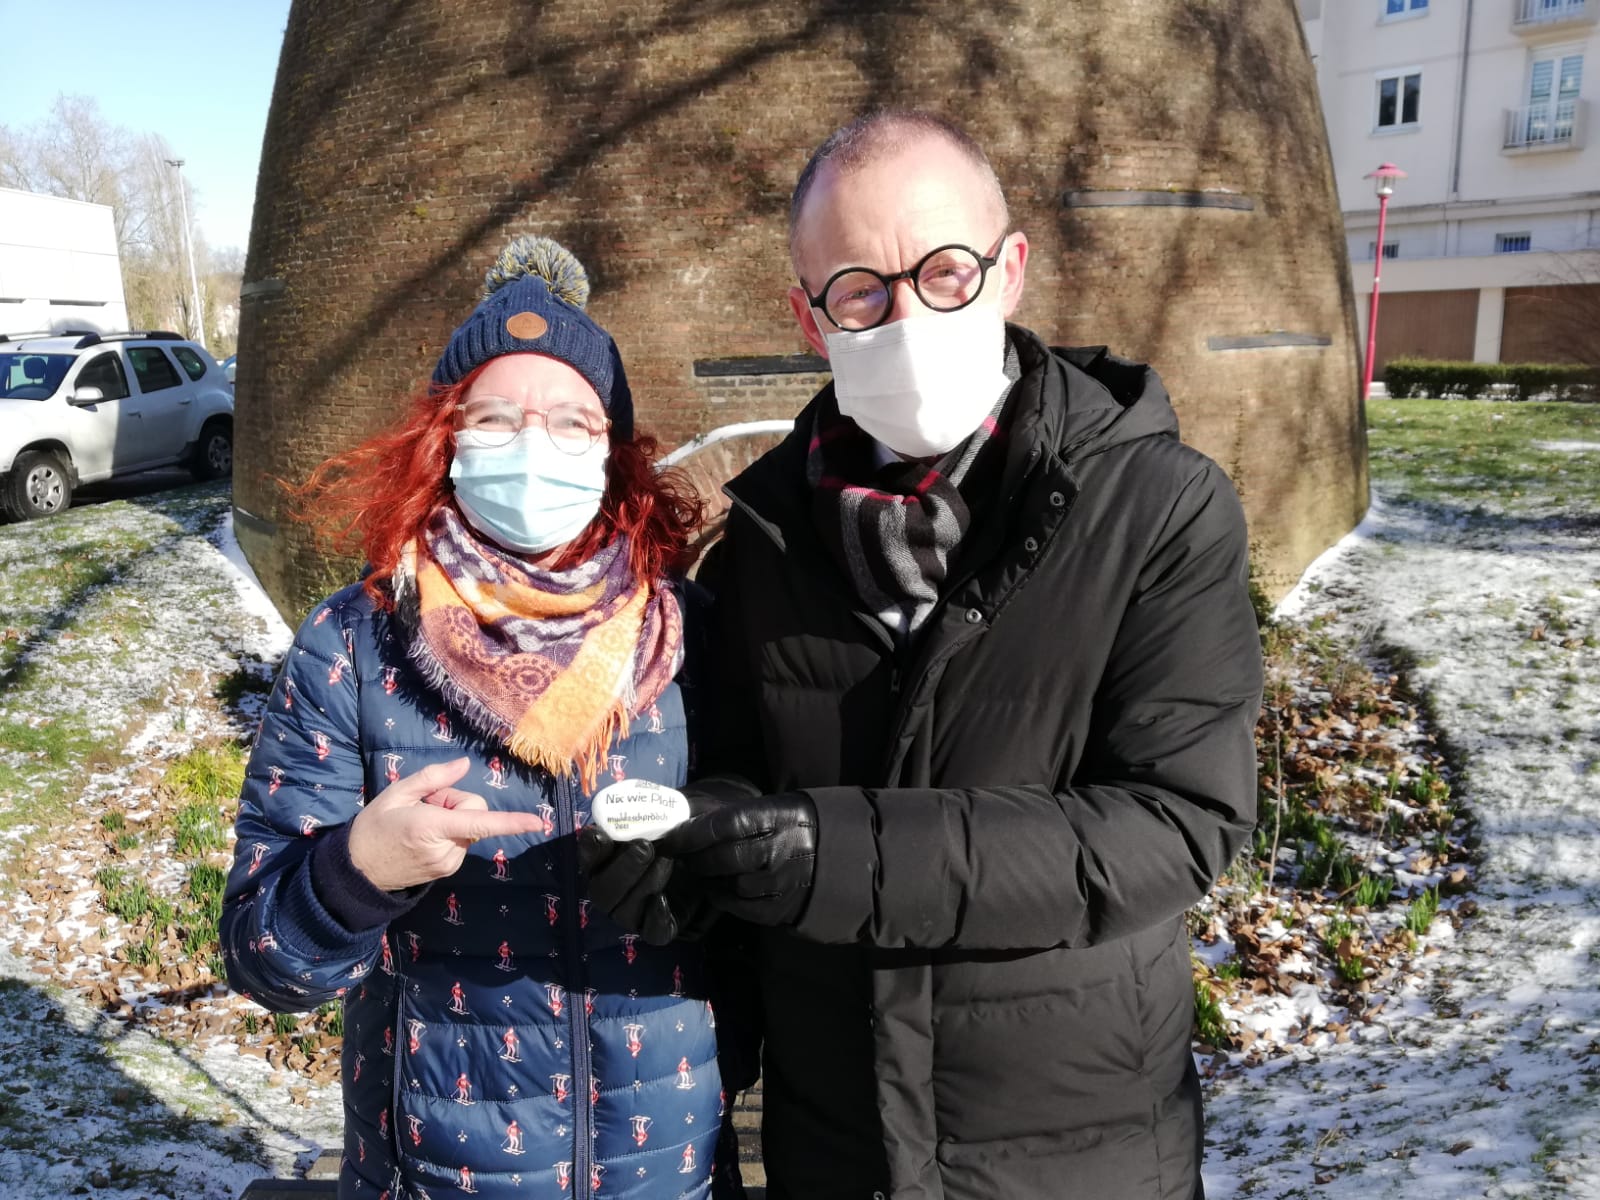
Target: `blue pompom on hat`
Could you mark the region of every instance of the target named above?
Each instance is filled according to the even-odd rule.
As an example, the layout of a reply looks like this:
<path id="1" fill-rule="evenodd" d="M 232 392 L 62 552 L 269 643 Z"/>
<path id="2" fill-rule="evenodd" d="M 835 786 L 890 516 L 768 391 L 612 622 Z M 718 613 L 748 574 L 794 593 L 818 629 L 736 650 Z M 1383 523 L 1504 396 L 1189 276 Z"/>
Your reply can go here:
<path id="1" fill-rule="evenodd" d="M 433 384 L 443 387 L 458 383 L 479 366 L 505 353 L 538 352 L 569 364 L 594 387 L 612 423 L 612 437 L 627 440 L 633 435 L 633 404 L 619 352 L 611 336 L 583 311 L 590 291 L 586 271 L 574 255 L 552 239 L 524 234 L 507 245 L 485 276 L 483 298 L 471 315 L 455 330 L 432 375 Z"/>

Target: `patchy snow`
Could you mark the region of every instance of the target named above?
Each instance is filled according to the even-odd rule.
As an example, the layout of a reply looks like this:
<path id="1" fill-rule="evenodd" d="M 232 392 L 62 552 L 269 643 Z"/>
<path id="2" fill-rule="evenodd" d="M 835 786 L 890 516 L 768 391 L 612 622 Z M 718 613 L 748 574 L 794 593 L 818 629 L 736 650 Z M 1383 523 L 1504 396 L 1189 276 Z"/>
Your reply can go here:
<path id="1" fill-rule="evenodd" d="M 211 540 L 215 548 L 232 568 L 231 578 L 245 611 L 260 620 L 261 626 L 257 639 L 245 648 L 266 660 L 275 662 L 284 655 L 292 644 L 293 632 L 268 598 L 253 569 L 245 557 L 234 534 L 231 508 L 213 533 Z"/>
<path id="2" fill-rule="evenodd" d="M 338 1144 L 341 1115 L 336 1087 L 312 1103 L 305 1087 L 272 1086 L 274 1073 L 267 1063 L 218 1045 L 200 1053 L 95 1010 L 68 989 L 42 985 L 24 962 L 0 954 L 0 1062 L 8 1081 L 0 1111 L 0 1189 L 9 1200 L 105 1194 L 233 1199 L 262 1174 L 303 1174 L 319 1147 Z"/>
<path id="3" fill-rule="evenodd" d="M 1551 440 L 1549 441 L 1535 441 L 1530 444 L 1536 449 L 1546 451 L 1579 454 L 1596 451 L 1600 451 L 1600 442 L 1594 442 L 1574 440 Z"/>
<path id="4" fill-rule="evenodd" d="M 146 501 L 75 509 L 47 522 L 0 528 L 0 574 L 11 581 L 2 625 L 14 654 L 0 671 L 0 727 L 46 734 L 70 724 L 75 735 L 115 746 L 107 768 L 79 775 L 47 753 L 0 738 L 0 811 L 10 855 L 41 825 L 51 830 L 42 855 L 0 897 L 0 1063 L 8 1082 L 0 1101 L 0 1194 L 11 1200 L 104 1194 L 233 1200 L 256 1177 L 303 1175 L 320 1151 L 339 1144 L 342 1116 L 337 1084 L 318 1084 L 215 1028 L 249 1004 L 202 979 L 176 989 L 153 975 L 113 971 L 111 957 L 125 941 L 126 926 L 104 910 L 91 876 L 104 860 L 99 816 L 114 808 L 138 831 L 159 806 L 157 786 L 166 763 L 211 739 L 237 740 L 252 727 L 260 696 L 248 694 L 229 711 L 212 694 L 219 681 L 240 670 L 265 677 L 289 641 L 287 629 L 240 567 L 229 524 L 217 521 L 225 485 L 165 494 Z M 143 878 L 156 894 L 176 891 L 184 870 L 157 858 Z M 62 807 L 29 807 L 51 788 L 63 795 Z"/>
<path id="5" fill-rule="evenodd" d="M 1357 530 L 1317 561 L 1278 611 L 1406 656 L 1454 750 L 1482 845 L 1470 920 L 1441 918 L 1361 1022 L 1347 1019 L 1294 939 L 1317 940 L 1324 914 L 1298 911 L 1264 918 L 1252 935 L 1278 953 L 1284 990 L 1222 1006 L 1222 1015 L 1283 1052 L 1262 1062 L 1246 1054 L 1204 1056 L 1208 1110 L 1207 1195 L 1226 1197 L 1600 1197 L 1600 726 L 1600 549 L 1591 523 L 1379 502 Z M 110 979 L 105 961 L 127 932 L 97 907 L 90 883 L 100 813 L 114 803 L 134 829 L 157 820 L 162 766 L 209 738 L 241 736 L 252 723 L 252 695 L 227 716 L 209 696 L 220 675 L 269 675 L 290 636 L 238 554 L 218 491 L 197 498 L 76 510 L 42 526 L 0 528 L 0 577 L 30 563 L 30 546 L 53 537 L 67 555 L 87 521 L 127 539 L 104 582 L 53 594 L 47 581 L 3 620 L 31 630 L 23 656 L 0 670 L 0 720 L 38 726 L 53 712 L 73 712 L 141 760 L 63 780 L 46 762 L 0 745 L 0 770 L 16 770 L 27 788 L 67 785 L 72 808 L 46 870 L 0 895 L 0 1058 L 10 1081 L 0 1101 L 0 1194 L 15 1200 L 99 1193 L 233 1200 L 251 1178 L 303 1175 L 312 1157 L 337 1145 L 342 1117 L 337 1084 L 318 1083 L 214 1026 L 244 1005 L 202 978 L 182 1004 L 161 979 Z M 1398 844 L 1377 855 L 1400 889 L 1436 885 L 1440 873 L 1422 844 Z M 1220 921 L 1196 954 L 1213 967 L 1240 953 L 1229 927 Z M 1355 742 L 1374 733 L 1339 721 L 1325 735 Z M 1355 918 L 1376 938 L 1396 916 L 1377 913 Z M 1405 755 L 1410 721 L 1382 732 Z M 177 876 L 152 868 L 152 888 L 176 887 Z M 137 607 L 156 632 L 115 618 Z M 119 1004 L 89 999 L 115 982 Z M 0 793 L 0 817 L 26 798 Z"/>
<path id="6" fill-rule="evenodd" d="M 1316 562 L 1278 611 L 1301 621 L 1324 615 L 1337 630 L 1406 653 L 1465 774 L 1463 786 L 1482 840 L 1474 917 L 1453 937 L 1429 938 L 1428 971 L 1411 977 L 1362 1036 L 1250 1070 L 1222 1069 L 1208 1084 L 1207 1195 L 1218 1198 L 1303 1196 L 1456 1200 L 1461 1197 L 1600 1197 L 1600 818 L 1600 547 L 1592 520 L 1529 519 L 1383 504 L 1379 499 L 1360 528 Z"/>

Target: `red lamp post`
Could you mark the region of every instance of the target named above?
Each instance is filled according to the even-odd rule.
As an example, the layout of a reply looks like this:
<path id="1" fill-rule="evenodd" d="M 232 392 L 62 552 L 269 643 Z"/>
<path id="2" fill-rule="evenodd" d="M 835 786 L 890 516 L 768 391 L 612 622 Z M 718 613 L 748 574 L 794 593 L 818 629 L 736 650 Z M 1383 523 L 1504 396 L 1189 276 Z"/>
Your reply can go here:
<path id="1" fill-rule="evenodd" d="M 1363 177 L 1375 181 L 1374 187 L 1379 200 L 1379 217 L 1365 359 L 1363 372 L 1362 397 L 1364 402 L 1368 397 L 1374 366 L 1381 269 L 1384 253 L 1384 240 L 1387 206 L 1394 189 L 1394 181 L 1407 177 L 1406 173 L 1391 163 L 1386 162 Z"/>

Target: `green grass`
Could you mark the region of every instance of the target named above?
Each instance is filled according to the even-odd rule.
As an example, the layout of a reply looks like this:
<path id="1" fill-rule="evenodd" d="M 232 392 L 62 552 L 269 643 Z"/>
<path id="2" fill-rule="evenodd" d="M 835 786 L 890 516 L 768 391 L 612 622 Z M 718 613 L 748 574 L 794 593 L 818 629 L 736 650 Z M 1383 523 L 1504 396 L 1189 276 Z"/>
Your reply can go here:
<path id="1" fill-rule="evenodd" d="M 106 910 L 132 926 L 148 921 L 149 935 L 127 946 L 127 958 L 133 965 L 173 965 L 160 960 L 166 928 L 171 927 L 180 943 L 182 960 L 208 968 L 216 978 L 224 978 L 218 934 L 226 876 L 225 868 L 211 861 L 226 850 L 233 805 L 242 784 L 245 758 L 243 747 L 225 743 L 198 747 L 174 761 L 163 778 L 163 789 L 178 806 L 165 809 L 171 819 L 147 824 L 141 831 L 145 838 L 160 839 L 170 830 L 177 860 L 189 863 L 185 883 L 175 897 L 157 895 L 126 866 L 106 866 L 94 875 Z M 114 834 L 114 843 L 120 851 L 137 847 L 141 836 L 128 831 L 126 815 L 113 810 L 101 815 L 100 826 Z"/>
<path id="2" fill-rule="evenodd" d="M 1330 889 L 1341 894 L 1356 885 L 1359 874 L 1359 867 L 1330 825 L 1320 820 L 1315 827 L 1314 833 L 1302 856 L 1301 882 L 1305 887 Z"/>
<path id="3" fill-rule="evenodd" d="M 340 1000 L 324 1004 L 316 1009 L 315 1014 L 321 1021 L 324 1031 L 329 1035 L 335 1037 L 342 1037 L 344 1033 L 344 1023 L 343 1004 Z"/>
<path id="4" fill-rule="evenodd" d="M 1342 916 L 1330 919 L 1323 928 L 1322 937 L 1326 949 L 1334 961 L 1336 970 L 1340 978 L 1347 983 L 1358 984 L 1364 978 L 1366 965 L 1359 932 L 1352 922 Z M 1341 953 L 1341 947 L 1355 946 Z"/>
<path id="5" fill-rule="evenodd" d="M 1438 893 L 1436 888 L 1430 888 L 1425 890 L 1412 900 L 1407 907 L 1405 918 L 1405 928 L 1416 936 L 1425 935 L 1429 930 L 1438 912 Z"/>
<path id="6" fill-rule="evenodd" d="M 1352 906 L 1368 908 L 1379 907 L 1387 903 L 1393 886 L 1389 880 L 1380 876 L 1365 875 L 1358 882 L 1348 901 Z"/>
<path id="7" fill-rule="evenodd" d="M 151 931 L 141 940 L 130 944 L 127 953 L 129 962 L 137 966 L 161 962 L 160 941 L 169 925 L 173 928 L 181 944 L 184 958 L 194 964 L 207 966 L 217 978 L 224 978 L 218 936 L 226 874 L 221 867 L 204 862 L 191 865 L 182 893 L 171 899 L 153 894 L 145 882 L 131 877 L 124 867 L 105 867 L 96 872 L 95 881 L 101 890 L 105 908 L 132 926 L 148 919 Z"/>
<path id="8" fill-rule="evenodd" d="M 1214 1047 L 1226 1046 L 1230 1039 L 1219 1001 L 1205 982 L 1197 979 L 1194 984 L 1195 998 L 1195 1035 L 1198 1040 Z"/>
<path id="9" fill-rule="evenodd" d="M 175 820 L 175 847 L 179 856 L 186 859 L 195 858 L 209 851 L 223 849 L 226 844 L 226 819 L 219 805 L 213 802 L 202 801 L 187 804 L 178 810 Z"/>
<path id="10" fill-rule="evenodd" d="M 36 726 L 23 721 L 11 720 L 0 722 L 0 749 L 27 756 L 40 764 L 51 767 L 67 766 L 85 755 L 94 748 L 95 743 L 85 727 L 70 718 L 54 717 Z"/>
<path id="11" fill-rule="evenodd" d="M 130 879 L 123 868 L 107 867 L 96 872 L 95 881 L 101 887 L 107 910 L 130 924 L 148 916 L 154 925 L 162 927 L 177 920 L 178 910 L 171 900 L 154 895 L 143 880 Z"/>
<path id="12" fill-rule="evenodd" d="M 1536 448 L 1535 442 L 1600 442 L 1600 404 L 1524 403 L 1453 400 L 1375 400 L 1368 403 L 1369 447 L 1373 478 L 1394 499 L 1433 504 L 1463 505 L 1503 515 L 1541 515 L 1556 509 L 1591 513 L 1600 508 L 1600 451 L 1577 453 Z"/>
<path id="13" fill-rule="evenodd" d="M 45 836 L 65 818 L 86 774 L 117 762 L 118 752 L 113 741 L 100 739 L 79 717 L 59 714 L 37 727 L 19 720 L 0 720 L 0 831 L 27 826 L 34 828 L 29 841 Z"/>
<path id="14" fill-rule="evenodd" d="M 215 801 L 236 799 L 242 787 L 246 758 L 244 748 L 236 745 L 223 744 L 196 748 L 175 761 L 164 776 L 164 784 L 186 798 L 199 801 Z"/>

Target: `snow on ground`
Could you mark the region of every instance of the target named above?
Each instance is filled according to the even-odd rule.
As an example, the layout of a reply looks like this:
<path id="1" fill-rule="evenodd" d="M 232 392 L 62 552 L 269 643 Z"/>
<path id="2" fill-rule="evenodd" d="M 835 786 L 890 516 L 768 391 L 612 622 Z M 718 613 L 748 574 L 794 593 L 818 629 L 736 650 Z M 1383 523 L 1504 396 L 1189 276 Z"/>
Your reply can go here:
<path id="1" fill-rule="evenodd" d="M 46 758 L 0 747 L 0 817 L 25 816 L 5 830 L 15 842 L 45 821 L 73 828 L 112 802 L 135 818 L 153 794 L 150 769 L 210 738 L 240 736 L 249 714 L 230 718 L 204 694 L 209 684 L 245 665 L 265 674 L 289 641 L 284 625 L 235 564 L 240 560 L 227 523 L 216 524 L 226 490 L 212 487 L 149 502 L 78 509 L 48 522 L 0 528 L 0 574 L 27 584 L 11 590 L 1 626 L 39 631 L 0 673 L 0 726 L 48 730 L 57 717 L 128 750 L 135 758 L 83 778 L 64 779 Z M 75 948 L 93 932 L 87 922 L 40 922 L 36 876 L 4 898 L 7 918 L 0 970 L 0 1194 L 10 1200 L 48 1200 L 71 1195 L 173 1196 L 233 1200 L 253 1178 L 302 1174 L 321 1148 L 337 1145 L 342 1121 L 337 1085 L 319 1087 L 215 1038 L 185 1038 L 108 1015 L 85 1001 L 85 987 L 105 973 L 103 963 L 55 962 L 74 986 L 52 983 L 35 957 L 56 941 Z M 69 841 L 55 855 L 69 914 L 88 917 L 91 881 L 70 871 L 86 847 Z M 50 786 L 64 787 L 71 805 L 28 816 L 28 804 Z M 38 569 L 41 542 L 60 555 L 58 569 Z M 81 560 L 91 542 L 103 559 L 87 564 Z M 134 606 L 157 620 L 125 620 Z"/>
<path id="2" fill-rule="evenodd" d="M 1317 563 L 1283 609 L 1301 619 L 1324 616 L 1350 636 L 1370 636 L 1428 689 L 1436 723 L 1451 740 L 1483 844 L 1474 917 L 1457 928 L 1442 921 L 1374 1021 L 1252 1067 L 1209 1060 L 1207 1190 L 1212 1200 L 1240 1197 L 1600 1197 L 1600 997 L 1593 985 L 1600 956 L 1600 650 L 1600 551 L 1593 524 L 1379 504 L 1358 532 Z M 253 1177 L 299 1175 L 320 1149 L 337 1145 L 341 1115 L 337 1086 L 316 1086 L 221 1039 L 180 1038 L 149 1024 L 115 1019 L 41 971 L 44 931 L 11 930 L 0 968 L 0 1194 L 20 1200 L 75 1194 L 176 1195 L 232 1200 Z M 205 682 L 239 667 L 267 675 L 289 635 L 240 568 L 220 493 L 197 489 L 189 499 L 78 510 L 37 526 L 0 528 L 0 579 L 21 569 L 27 545 L 56 538 L 63 563 L 91 540 L 76 522 L 112 523 L 127 542 L 95 580 L 76 588 L 39 573 L 39 613 L 9 612 L 0 621 L 39 629 L 19 657 L 0 644 L 0 722 L 35 726 L 51 713 L 69 713 L 158 766 L 211 737 L 238 737 L 249 709 L 226 716 L 200 694 Z M 75 814 L 115 801 L 133 815 L 152 788 L 150 772 L 117 767 L 63 782 L 35 757 L 0 749 L 0 777 L 22 780 L 9 796 L 0 785 L 0 829 L 21 836 L 6 812 L 26 806 L 29 789 L 67 784 Z M 1265 1020 L 1315 1027 L 1326 1019 L 1326 995 L 1309 983 Z M 25 927 L 34 901 L 24 883 L 3 905 Z M 129 605 L 159 617 L 148 625 L 117 620 Z M 75 845 L 56 856 L 69 890 Z M 70 895 L 57 901 L 76 922 L 88 911 Z"/>
<path id="3" fill-rule="evenodd" d="M 1207 1196 L 1363 1198 L 1600 1197 L 1600 854 L 1600 649 L 1600 544 L 1591 521 L 1525 520 L 1440 507 L 1427 510 L 1378 503 L 1361 528 L 1313 566 L 1279 611 L 1299 619 L 1333 613 L 1336 626 L 1406 653 L 1465 774 L 1464 787 L 1482 839 L 1476 918 L 1436 948 L 1428 975 L 1418 977 L 1351 1043 L 1298 1054 L 1250 1071 L 1225 1071 L 1208 1086 Z"/>

